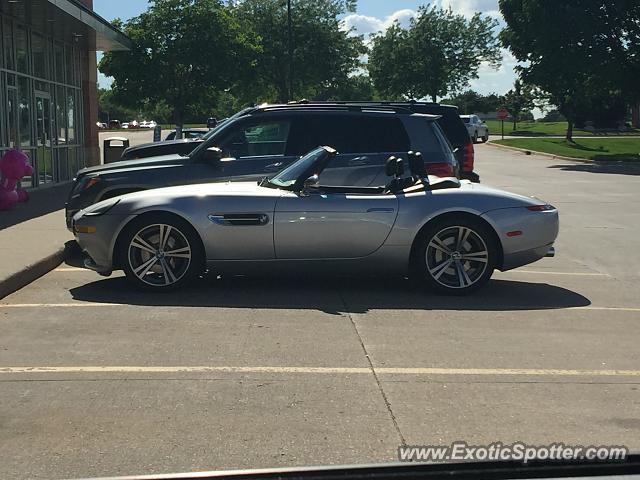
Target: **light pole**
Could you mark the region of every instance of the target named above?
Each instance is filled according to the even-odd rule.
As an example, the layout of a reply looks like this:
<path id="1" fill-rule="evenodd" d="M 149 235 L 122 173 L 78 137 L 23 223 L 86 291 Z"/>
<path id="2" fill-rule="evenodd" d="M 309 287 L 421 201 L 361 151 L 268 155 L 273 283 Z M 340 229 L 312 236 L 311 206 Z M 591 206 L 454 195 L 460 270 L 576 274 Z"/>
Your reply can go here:
<path id="1" fill-rule="evenodd" d="M 292 19 L 291 4 L 291 0 L 287 0 L 287 14 L 288 36 L 288 56 L 289 78 L 288 93 L 289 101 L 293 101 L 293 51 L 292 28 Z"/>

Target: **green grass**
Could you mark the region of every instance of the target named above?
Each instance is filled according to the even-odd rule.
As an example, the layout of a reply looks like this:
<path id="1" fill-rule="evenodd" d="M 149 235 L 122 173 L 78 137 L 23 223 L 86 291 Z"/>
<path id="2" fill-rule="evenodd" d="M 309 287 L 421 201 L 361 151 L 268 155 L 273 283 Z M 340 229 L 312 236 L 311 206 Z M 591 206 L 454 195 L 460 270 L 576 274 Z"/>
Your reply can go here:
<path id="1" fill-rule="evenodd" d="M 572 144 L 564 139 L 546 138 L 518 138 L 493 141 L 493 143 L 556 155 L 592 160 L 640 160 L 640 138 L 599 138 L 577 139 Z"/>
<path id="2" fill-rule="evenodd" d="M 518 122 L 516 131 L 513 130 L 513 122 L 509 121 L 504 121 L 504 131 L 505 135 L 539 136 L 565 136 L 567 128 L 567 122 Z M 640 129 L 632 129 L 626 132 L 619 132 L 614 130 L 600 131 L 595 132 L 583 130 L 574 129 L 574 136 L 611 136 L 640 135 Z M 498 135 L 501 133 L 501 122 L 498 120 L 487 120 L 486 122 L 489 127 L 491 134 Z"/>

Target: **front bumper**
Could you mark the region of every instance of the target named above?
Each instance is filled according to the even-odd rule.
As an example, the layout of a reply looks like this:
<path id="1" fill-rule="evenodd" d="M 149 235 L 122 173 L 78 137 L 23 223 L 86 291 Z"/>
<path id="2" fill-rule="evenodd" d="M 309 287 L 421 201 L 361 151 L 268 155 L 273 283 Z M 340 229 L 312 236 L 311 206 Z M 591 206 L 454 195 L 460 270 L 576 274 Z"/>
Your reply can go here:
<path id="1" fill-rule="evenodd" d="M 116 247 L 116 241 L 122 229 L 136 215 L 107 214 L 96 216 L 83 217 L 82 210 L 72 218 L 72 230 L 78 244 L 86 256 L 84 263 L 85 267 L 94 271 L 102 275 L 108 276 L 118 268 L 114 264 L 114 250 Z M 87 226 L 93 233 L 83 233 L 82 230 L 87 231 Z"/>

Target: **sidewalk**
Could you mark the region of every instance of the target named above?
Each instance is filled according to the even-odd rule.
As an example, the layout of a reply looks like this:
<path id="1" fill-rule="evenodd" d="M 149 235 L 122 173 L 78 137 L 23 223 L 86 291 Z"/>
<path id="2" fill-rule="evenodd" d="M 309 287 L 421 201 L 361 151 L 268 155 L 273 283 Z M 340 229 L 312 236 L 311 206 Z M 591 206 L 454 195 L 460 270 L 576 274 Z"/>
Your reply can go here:
<path id="1" fill-rule="evenodd" d="M 56 267 L 65 259 L 65 243 L 73 239 L 73 235 L 65 228 L 64 203 L 71 184 L 58 186 L 30 192 L 31 198 L 27 203 L 17 205 L 10 211 L 0 211 L 0 299 L 26 285 Z"/>

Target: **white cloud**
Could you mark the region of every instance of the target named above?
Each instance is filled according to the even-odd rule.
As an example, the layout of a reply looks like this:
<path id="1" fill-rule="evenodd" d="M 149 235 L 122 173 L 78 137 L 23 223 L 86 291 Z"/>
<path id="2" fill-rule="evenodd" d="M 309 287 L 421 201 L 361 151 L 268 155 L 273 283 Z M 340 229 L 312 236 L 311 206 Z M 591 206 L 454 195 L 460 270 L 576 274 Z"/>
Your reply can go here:
<path id="1" fill-rule="evenodd" d="M 477 12 L 502 20 L 502 16 L 499 10 L 498 4 L 498 0 L 435 0 L 434 4 L 443 8 L 450 8 L 453 12 L 461 14 L 467 17 L 470 17 Z"/>
<path id="2" fill-rule="evenodd" d="M 343 19 L 343 25 L 345 29 L 349 30 L 353 27 L 355 35 L 365 35 L 365 37 L 373 33 L 384 32 L 397 20 L 401 26 L 406 28 L 409 24 L 411 19 L 416 15 L 416 11 L 409 9 L 403 9 L 397 11 L 383 19 L 380 19 L 375 17 L 357 14 L 350 14 Z"/>

